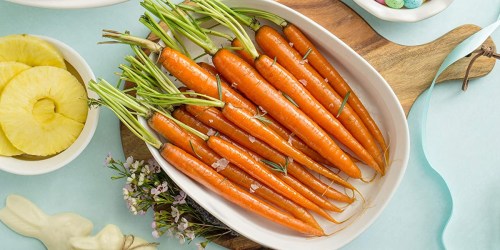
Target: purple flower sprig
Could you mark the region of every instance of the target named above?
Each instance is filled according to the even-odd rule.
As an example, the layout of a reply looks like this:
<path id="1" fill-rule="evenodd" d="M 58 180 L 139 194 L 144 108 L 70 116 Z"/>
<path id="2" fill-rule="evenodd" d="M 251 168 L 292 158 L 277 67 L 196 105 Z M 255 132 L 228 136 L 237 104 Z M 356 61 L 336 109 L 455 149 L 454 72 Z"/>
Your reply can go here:
<path id="1" fill-rule="evenodd" d="M 207 240 L 197 245 L 199 249 L 204 249 L 210 241 L 226 234 L 237 235 L 236 233 L 207 212 L 197 204 L 166 175 L 156 161 L 150 160 L 146 163 L 143 161 L 134 161 L 133 157 L 128 157 L 124 162 L 114 159 L 109 153 L 105 160 L 105 166 L 115 171 L 117 175 L 110 177 L 114 180 L 121 179 L 127 180 L 123 189 L 123 196 L 129 210 L 135 215 L 143 215 L 150 209 L 154 209 L 154 217 L 151 225 L 153 237 L 158 238 L 164 235 L 177 238 L 182 245 L 185 241 L 190 242 L 197 237 L 203 237 Z"/>

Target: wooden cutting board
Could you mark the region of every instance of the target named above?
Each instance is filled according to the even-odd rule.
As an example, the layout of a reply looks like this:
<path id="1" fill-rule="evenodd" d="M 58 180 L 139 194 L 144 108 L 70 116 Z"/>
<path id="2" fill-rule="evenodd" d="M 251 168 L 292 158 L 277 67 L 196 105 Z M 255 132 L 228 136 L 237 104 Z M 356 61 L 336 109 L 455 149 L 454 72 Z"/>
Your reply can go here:
<path id="1" fill-rule="evenodd" d="M 481 28 L 473 25 L 464 25 L 453 30 L 436 40 L 427 44 L 416 46 L 402 46 L 387 40 L 373 30 L 366 21 L 345 4 L 337 0 L 278 0 L 278 1 L 302 13 L 324 27 L 342 40 L 368 61 L 385 78 L 396 94 L 407 115 L 415 100 L 424 90 L 428 88 L 440 65 L 448 53 L 459 43 Z M 148 159 L 152 157 L 144 143 L 135 137 L 128 129 L 121 125 L 121 134 L 123 150 L 126 156 L 132 156 L 136 159 Z M 243 237 L 225 237 L 214 242 L 230 249 L 263 249 L 263 247 Z M 438 82 L 455 79 L 462 79 L 471 58 L 466 57 L 453 65 L 444 72 L 438 80 Z M 471 78 L 484 76 L 492 70 L 496 60 L 491 58 L 481 57 L 476 62 L 470 72 Z M 486 43 L 487 46 L 495 47 L 493 42 L 490 38 Z"/>

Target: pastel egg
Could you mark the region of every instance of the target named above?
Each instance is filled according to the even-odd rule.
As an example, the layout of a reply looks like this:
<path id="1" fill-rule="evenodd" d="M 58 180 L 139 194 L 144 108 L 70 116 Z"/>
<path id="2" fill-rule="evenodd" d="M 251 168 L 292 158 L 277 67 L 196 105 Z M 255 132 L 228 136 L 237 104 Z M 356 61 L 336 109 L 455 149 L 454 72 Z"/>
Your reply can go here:
<path id="1" fill-rule="evenodd" d="M 409 9 L 411 9 L 416 8 L 421 6 L 423 2 L 423 0 L 404 0 L 404 6 Z"/>
<path id="2" fill-rule="evenodd" d="M 383 5 L 385 5 L 385 0 L 374 0 L 377 2 Z"/>
<path id="3" fill-rule="evenodd" d="M 404 5 L 404 0 L 385 0 L 386 5 L 392 8 L 399 9 L 403 7 Z"/>

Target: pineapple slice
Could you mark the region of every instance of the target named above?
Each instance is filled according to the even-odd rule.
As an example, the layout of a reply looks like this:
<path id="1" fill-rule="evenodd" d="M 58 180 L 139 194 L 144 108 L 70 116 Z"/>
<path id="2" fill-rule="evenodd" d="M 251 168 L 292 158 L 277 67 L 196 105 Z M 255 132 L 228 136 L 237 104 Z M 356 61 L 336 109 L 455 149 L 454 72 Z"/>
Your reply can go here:
<path id="1" fill-rule="evenodd" d="M 21 63 L 15 62 L 0 62 L 0 96 L 3 90 L 3 89 L 8 82 L 15 76 L 21 72 L 30 68 L 29 66 Z M 2 128 L 0 125 L 0 155 L 7 156 L 13 156 L 23 154 L 23 152 L 13 146 L 11 142 L 7 138 L 4 133 Z"/>
<path id="2" fill-rule="evenodd" d="M 77 138 L 83 129 L 87 114 L 87 95 L 84 87 L 75 77 L 65 70 L 50 66 L 40 66 L 23 71 L 10 81 L 0 97 L 0 122 L 7 137 L 15 147 L 28 154 L 40 156 L 46 156 L 56 154 L 68 148 Z"/>
<path id="3" fill-rule="evenodd" d="M 52 45 L 48 42 L 40 38 L 24 34 L 19 34 L 17 35 L 11 35 L 0 38 L 0 62 L 12 61 L 19 62 L 32 66 L 52 66 L 67 69 L 62 54 Z"/>

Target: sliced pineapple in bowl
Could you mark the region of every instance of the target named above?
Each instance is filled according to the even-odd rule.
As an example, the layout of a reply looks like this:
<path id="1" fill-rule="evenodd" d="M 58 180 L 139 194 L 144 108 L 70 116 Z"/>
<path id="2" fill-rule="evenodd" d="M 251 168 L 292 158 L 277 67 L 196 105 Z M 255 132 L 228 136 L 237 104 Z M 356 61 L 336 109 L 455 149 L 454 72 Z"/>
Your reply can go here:
<path id="1" fill-rule="evenodd" d="M 77 52 L 67 45 L 52 38 L 36 36 L 57 49 L 62 56 L 65 64 L 74 77 L 65 77 L 71 82 L 70 86 L 76 86 L 75 77 L 81 90 L 67 86 L 61 91 L 56 83 L 45 82 L 44 84 L 54 87 L 43 95 L 35 96 L 38 91 L 24 85 L 22 93 L 18 94 L 18 101 L 30 99 L 32 103 L 26 107 L 31 107 L 31 113 L 23 120 L 16 123 L 0 125 L 0 127 L 8 127 L 8 139 L 25 138 L 13 144 L 26 148 L 39 155 L 48 154 L 48 156 L 42 157 L 38 156 L 34 157 L 27 153 L 20 156 L 12 157 L 0 156 L 0 170 L 16 174 L 27 175 L 34 175 L 47 173 L 58 169 L 66 165 L 80 155 L 92 138 L 97 126 L 99 112 L 99 108 L 88 109 L 86 105 L 77 105 L 72 102 L 85 103 L 84 98 L 98 98 L 96 94 L 86 87 L 86 83 L 95 78 L 94 74 L 87 63 Z M 55 132 L 50 137 L 50 146 L 40 148 L 36 146 L 42 139 L 40 131 L 50 128 Z M 32 136 L 17 137 L 19 135 L 11 135 L 12 124 L 16 124 L 20 129 L 13 129 L 19 131 L 23 130 Z M 11 101 L 0 98 L 0 103 L 10 107 L 1 112 L 0 119 L 5 120 L 5 112 L 16 110 L 15 106 L 4 104 Z M 69 140 L 74 140 L 67 148 L 60 151 L 61 147 L 52 146 Z M 39 69 L 50 77 L 54 71 L 64 71 L 61 66 L 58 70 L 52 67 L 58 67 L 53 65 L 48 71 Z M 9 81 L 0 97 L 7 91 L 12 92 Z M 22 81 L 16 77 L 23 77 L 24 70 L 11 80 L 14 81 Z M 17 104 L 17 112 L 26 114 L 27 110 L 18 110 L 21 105 Z M 82 98 L 71 98 L 78 95 L 84 97 Z M 36 66 L 26 71 L 33 70 Z M 34 124 L 35 120 L 39 125 Z"/>
<path id="2" fill-rule="evenodd" d="M 0 97 L 0 123 L 9 141 L 18 149 L 27 154 L 38 156 L 47 156 L 56 154 L 68 148 L 76 139 L 83 129 L 87 115 L 87 98 L 85 89 L 76 78 L 66 70 L 50 66 L 39 66 L 21 72 L 8 83 Z"/>
<path id="3" fill-rule="evenodd" d="M 28 69 L 31 67 L 23 63 L 15 62 L 0 62 L 0 96 L 1 96 L 3 89 L 10 81 L 10 80 L 23 71 Z M 5 156 L 13 156 L 23 154 L 23 152 L 15 147 L 5 135 L 1 126 L 0 127 L 0 155 Z"/>
<path id="4" fill-rule="evenodd" d="M 49 42 L 39 37 L 25 34 L 16 34 L 3 37 L 0 38 L 0 62 L 5 62 L 9 61 L 20 62 L 32 66 L 53 66 L 65 69 L 66 67 L 63 55 L 59 51 L 56 47 Z"/>

